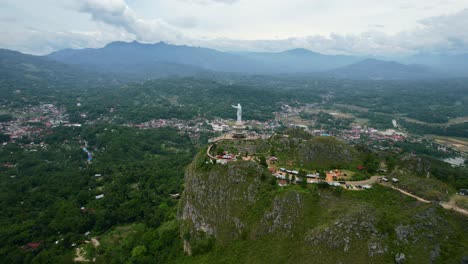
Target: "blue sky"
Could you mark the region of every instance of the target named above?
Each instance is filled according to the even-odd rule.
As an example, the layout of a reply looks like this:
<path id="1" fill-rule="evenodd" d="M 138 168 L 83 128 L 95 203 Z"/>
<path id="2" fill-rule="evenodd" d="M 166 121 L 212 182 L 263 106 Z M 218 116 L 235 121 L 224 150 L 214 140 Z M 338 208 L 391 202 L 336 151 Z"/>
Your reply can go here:
<path id="1" fill-rule="evenodd" d="M 352 0 L 190 0 L 43 0 L 39 1 L 25 0 L 0 0 L 0 47 L 36 54 L 44 54 L 63 48 L 100 47 L 109 42 L 119 40 L 128 41 L 135 40 L 151 43 L 162 41 L 171 43 L 210 47 L 222 50 L 278 51 L 294 48 L 307 48 L 321 53 L 395 56 L 419 53 L 468 53 L 468 0 Z"/>

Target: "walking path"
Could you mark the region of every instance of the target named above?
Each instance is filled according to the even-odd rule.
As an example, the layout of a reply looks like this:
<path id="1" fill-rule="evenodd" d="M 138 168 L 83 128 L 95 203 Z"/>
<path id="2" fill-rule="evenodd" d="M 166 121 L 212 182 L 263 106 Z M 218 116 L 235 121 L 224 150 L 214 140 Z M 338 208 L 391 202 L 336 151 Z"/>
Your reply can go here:
<path id="1" fill-rule="evenodd" d="M 213 146 L 214 145 L 210 145 L 207 149 L 206 154 L 209 158 L 214 159 L 218 159 L 210 154 L 211 149 Z"/>
<path id="2" fill-rule="evenodd" d="M 450 201 L 446 202 L 439 202 L 439 203 L 444 209 L 451 210 L 455 211 L 462 214 L 466 216 L 468 216 L 468 210 L 461 208 L 456 205 L 452 199 Z M 421 202 L 426 203 L 431 203 L 431 201 L 425 199 L 412 194 L 408 192 L 393 186 L 389 184 L 381 184 L 383 185 L 399 191 L 400 192 L 406 195 L 414 198 Z"/>
<path id="3" fill-rule="evenodd" d="M 453 210 L 462 214 L 466 216 L 468 216 L 468 210 L 458 207 L 453 200 L 452 198 L 450 201 L 446 202 L 441 202 L 440 205 L 445 209 L 449 210 Z"/>
<path id="4" fill-rule="evenodd" d="M 426 203 L 431 203 L 431 201 L 427 200 L 412 194 L 399 188 L 393 186 L 389 184 L 382 184 L 385 186 L 389 187 L 398 191 L 408 196 L 412 197 L 421 202 Z"/>

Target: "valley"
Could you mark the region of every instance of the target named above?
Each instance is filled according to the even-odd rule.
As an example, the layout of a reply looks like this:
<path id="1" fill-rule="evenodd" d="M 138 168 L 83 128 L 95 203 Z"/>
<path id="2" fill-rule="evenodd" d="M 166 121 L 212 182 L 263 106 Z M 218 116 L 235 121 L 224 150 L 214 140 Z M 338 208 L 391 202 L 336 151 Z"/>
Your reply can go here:
<path id="1" fill-rule="evenodd" d="M 78 58 L 66 51 L 45 57 L 6 51 L 0 52 L 1 77 L 0 82 L 0 188 L 1 198 L 0 259 L 6 263 L 68 263 L 73 262 L 120 263 L 368 263 L 457 263 L 466 259 L 467 239 L 466 196 L 462 195 L 468 186 L 466 162 L 467 116 L 466 81 L 462 79 L 338 78 L 305 74 L 248 74 L 190 67 L 181 72 L 178 64 L 145 65 L 130 72 L 117 60 L 115 68 L 97 64 L 96 50 L 84 50 L 91 53 Z M 104 49 L 111 56 L 114 49 L 155 48 L 136 43 L 115 43 Z M 319 55 L 297 50 L 281 55 L 296 60 Z M 277 54 L 251 54 L 247 56 L 276 61 Z M 153 44 L 159 48 L 180 50 L 168 44 Z M 241 107 L 241 122 L 232 106 Z M 112 59 L 119 60 L 126 58 L 123 53 Z M 133 59 L 144 60 L 144 52 Z M 203 59 L 194 55 L 194 63 Z M 180 73 L 168 76 L 166 71 Z"/>

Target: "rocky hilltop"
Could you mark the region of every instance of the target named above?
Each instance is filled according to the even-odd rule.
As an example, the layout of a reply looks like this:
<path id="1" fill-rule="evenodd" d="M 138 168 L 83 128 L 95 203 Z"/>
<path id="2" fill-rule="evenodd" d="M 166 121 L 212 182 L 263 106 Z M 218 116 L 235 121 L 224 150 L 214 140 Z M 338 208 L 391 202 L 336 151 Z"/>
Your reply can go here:
<path id="1" fill-rule="evenodd" d="M 194 263 L 380 263 L 464 263 L 467 259 L 467 253 L 462 251 L 468 246 L 468 240 L 465 235 L 468 231 L 467 221 L 464 217 L 442 209 L 436 204 L 427 204 L 419 202 L 385 186 L 376 185 L 371 190 L 359 191 L 343 191 L 330 186 L 310 185 L 303 187 L 292 185 L 285 188 L 279 187 L 266 168 L 253 161 L 233 161 L 226 165 L 212 164 L 202 150 L 187 169 L 185 177 L 185 189 L 182 197 L 178 214 L 185 251 Z"/>
<path id="2" fill-rule="evenodd" d="M 184 238 L 184 247 L 187 254 L 192 254 L 193 244 L 205 238 L 214 238 L 226 242 L 243 237 L 251 228 L 252 220 L 256 215 L 251 213 L 257 209 L 260 198 L 264 191 L 274 187 L 266 180 L 270 178 L 266 169 L 255 162 L 251 161 L 232 162 L 225 166 L 220 166 L 204 163 L 203 157 L 204 153 L 200 153 L 192 164 L 188 167 L 185 178 L 185 189 L 182 199 L 182 205 L 178 215 L 183 222 Z"/>

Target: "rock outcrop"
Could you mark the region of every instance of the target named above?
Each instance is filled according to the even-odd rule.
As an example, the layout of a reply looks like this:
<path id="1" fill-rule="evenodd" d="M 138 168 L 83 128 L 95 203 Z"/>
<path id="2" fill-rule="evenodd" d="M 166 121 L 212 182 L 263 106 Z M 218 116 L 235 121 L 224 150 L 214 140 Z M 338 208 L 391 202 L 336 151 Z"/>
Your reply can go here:
<path id="1" fill-rule="evenodd" d="M 231 162 L 226 165 L 210 165 L 208 169 L 202 169 L 198 167 L 197 162 L 192 163 L 188 168 L 185 177 L 185 189 L 181 201 L 181 205 L 178 215 L 182 223 L 182 229 L 187 249 L 191 241 L 197 240 L 202 237 L 207 236 L 215 238 L 219 241 L 228 241 L 239 238 L 248 231 L 252 218 L 252 210 L 255 210 L 256 204 L 259 199 L 259 193 L 263 190 L 267 190 L 270 185 L 271 188 L 271 177 L 266 169 L 255 162 L 251 161 L 238 161 Z M 201 159 L 200 155 L 197 159 Z"/>
<path id="2" fill-rule="evenodd" d="M 463 220 L 449 216 L 433 204 L 424 204 L 403 197 L 397 192 L 378 185 L 374 188 L 360 192 L 346 192 L 338 195 L 331 186 L 322 190 L 314 184 L 306 187 L 294 186 L 280 188 L 266 168 L 253 161 L 233 161 L 226 165 L 212 164 L 202 150 L 187 169 L 185 177 L 185 187 L 178 212 L 178 218 L 181 224 L 180 228 L 184 251 L 189 255 L 207 254 L 214 246 L 225 251 L 232 245 L 242 245 L 241 250 L 248 255 L 243 261 L 253 263 L 269 260 L 270 262 L 347 263 L 351 257 L 355 263 L 398 263 L 415 262 L 438 263 L 443 259 L 460 260 L 460 252 L 455 256 L 447 255 L 447 245 L 458 250 L 459 232 L 468 232 L 467 227 L 461 224 Z M 258 259 L 259 253 L 263 259 Z"/>

